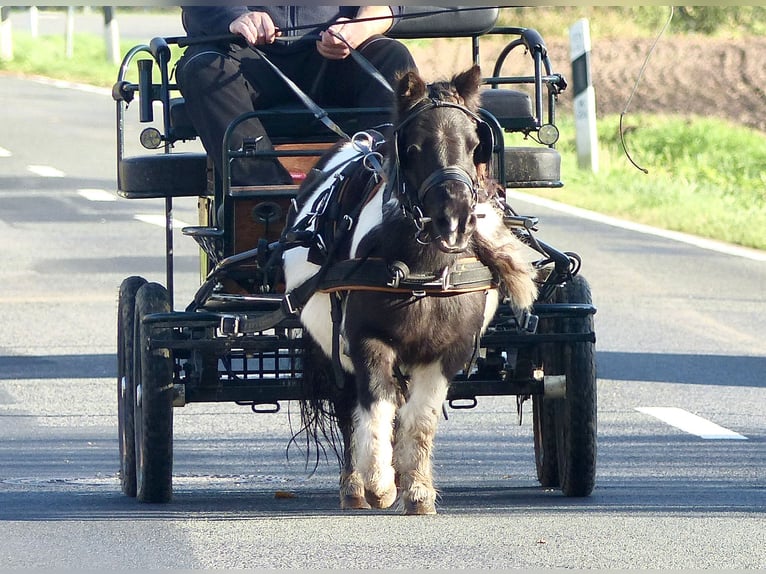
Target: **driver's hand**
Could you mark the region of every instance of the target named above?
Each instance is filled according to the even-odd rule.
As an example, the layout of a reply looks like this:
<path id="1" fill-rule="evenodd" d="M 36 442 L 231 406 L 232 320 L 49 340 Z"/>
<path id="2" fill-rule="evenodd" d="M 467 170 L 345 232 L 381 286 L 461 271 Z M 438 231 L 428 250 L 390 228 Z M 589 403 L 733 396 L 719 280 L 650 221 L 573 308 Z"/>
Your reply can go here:
<path id="1" fill-rule="evenodd" d="M 365 22 L 354 22 L 348 23 L 349 18 L 339 18 L 335 24 L 331 26 L 328 30 L 320 33 L 321 39 L 316 43 L 318 52 L 326 58 L 336 60 L 344 59 L 350 55 L 351 49 L 354 49 L 370 37 L 371 33 L 369 28 Z M 338 34 L 344 38 L 346 43 L 332 33 Z"/>
<path id="2" fill-rule="evenodd" d="M 267 13 L 261 12 L 250 12 L 242 15 L 230 23 L 229 28 L 231 33 L 240 35 L 244 37 L 250 45 L 260 45 L 273 43 L 279 32 L 276 28 L 271 18 Z"/>

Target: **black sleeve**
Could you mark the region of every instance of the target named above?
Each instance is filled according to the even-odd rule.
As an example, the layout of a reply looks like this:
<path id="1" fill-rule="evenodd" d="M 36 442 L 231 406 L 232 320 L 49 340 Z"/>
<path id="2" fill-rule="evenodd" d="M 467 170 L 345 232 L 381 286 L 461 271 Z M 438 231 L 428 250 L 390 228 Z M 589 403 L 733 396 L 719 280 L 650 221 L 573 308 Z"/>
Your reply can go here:
<path id="1" fill-rule="evenodd" d="M 203 36 L 222 35 L 230 33 L 229 28 L 229 24 L 239 16 L 250 11 L 247 6 L 182 6 L 182 22 L 188 36 Z"/>

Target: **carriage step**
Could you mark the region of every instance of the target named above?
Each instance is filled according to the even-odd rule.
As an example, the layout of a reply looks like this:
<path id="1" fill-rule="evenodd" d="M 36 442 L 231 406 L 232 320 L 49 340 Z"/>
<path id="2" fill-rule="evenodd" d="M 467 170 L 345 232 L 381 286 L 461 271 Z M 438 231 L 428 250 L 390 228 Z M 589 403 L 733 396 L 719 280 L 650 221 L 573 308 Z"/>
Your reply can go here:
<path id="1" fill-rule="evenodd" d="M 216 227 L 188 226 L 181 229 L 184 235 L 193 237 L 200 247 L 205 253 L 213 264 L 217 265 L 223 258 L 222 252 L 223 248 L 224 230 Z"/>

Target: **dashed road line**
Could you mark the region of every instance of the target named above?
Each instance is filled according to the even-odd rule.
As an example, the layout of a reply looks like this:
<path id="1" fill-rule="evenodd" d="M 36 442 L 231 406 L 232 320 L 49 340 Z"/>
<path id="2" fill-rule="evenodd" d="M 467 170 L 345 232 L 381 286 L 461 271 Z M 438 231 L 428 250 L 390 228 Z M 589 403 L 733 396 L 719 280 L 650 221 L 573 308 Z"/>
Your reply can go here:
<path id="1" fill-rule="evenodd" d="M 0 147 L 0 157 L 11 157 L 12 155 L 12 153 L 8 150 L 2 147 Z"/>
<path id="2" fill-rule="evenodd" d="M 113 202 L 118 200 L 115 195 L 103 189 L 91 188 L 84 188 L 76 190 L 78 194 L 88 200 L 96 202 Z"/>
<path id="3" fill-rule="evenodd" d="M 43 165 L 27 165 L 27 170 L 37 175 L 42 177 L 55 178 L 60 178 L 65 177 L 65 173 L 51 166 Z"/>
<path id="4" fill-rule="evenodd" d="M 164 215 L 154 214 L 134 214 L 134 219 L 158 226 L 165 227 L 166 220 Z M 190 224 L 178 219 L 173 218 L 173 225 L 174 229 L 180 229 L 184 227 L 190 227 Z"/>
<path id="5" fill-rule="evenodd" d="M 704 439 L 715 440 L 747 440 L 747 437 L 716 424 L 708 420 L 676 407 L 636 407 L 637 411 L 647 414 L 683 431 L 700 437 Z"/>

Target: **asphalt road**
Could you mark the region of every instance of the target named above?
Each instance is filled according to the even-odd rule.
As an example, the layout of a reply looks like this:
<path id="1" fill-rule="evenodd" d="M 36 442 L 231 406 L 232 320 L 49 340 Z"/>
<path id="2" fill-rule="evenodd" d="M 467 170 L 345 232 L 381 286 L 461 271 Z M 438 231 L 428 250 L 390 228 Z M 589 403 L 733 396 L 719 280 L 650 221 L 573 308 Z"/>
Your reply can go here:
<path id="1" fill-rule="evenodd" d="M 596 490 L 588 499 L 569 499 L 535 482 L 530 407 L 518 426 L 514 398 L 481 399 L 476 410 L 452 411 L 438 432 L 434 471 L 441 494 L 437 517 L 401 517 L 391 511 L 346 513 L 337 509 L 337 468 L 331 460 L 310 477 L 299 450 L 286 451 L 296 413 L 294 405 L 275 415 L 255 415 L 236 405 L 198 404 L 175 410 L 175 498 L 169 505 L 143 505 L 122 495 L 119 488 L 116 406 L 116 295 L 121 279 L 133 273 L 164 282 L 163 229 L 150 222 L 163 211 L 161 202 L 120 200 L 115 194 L 114 105 L 109 95 L 0 76 L 0 243 L 4 257 L 0 272 L 0 564 L 7 568 L 265 568 L 269 567 L 326 568 L 766 568 L 766 289 L 766 263 L 763 252 L 727 253 L 572 215 L 558 209 L 515 199 L 518 210 L 540 217 L 540 237 L 562 249 L 578 252 L 595 297 L 599 384 L 599 458 Z M 652 416 L 658 406 L 681 409 L 739 435 L 705 439 Z M 177 233 L 177 300 L 183 306 L 198 285 L 196 247 Z M 181 225 L 196 221 L 195 200 L 177 201 L 175 215 Z"/>

